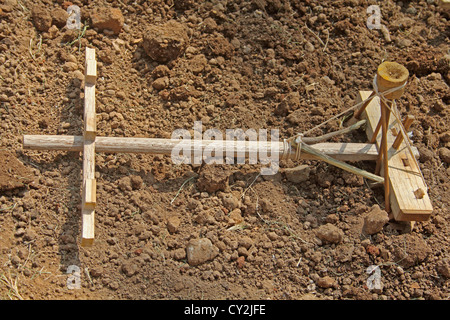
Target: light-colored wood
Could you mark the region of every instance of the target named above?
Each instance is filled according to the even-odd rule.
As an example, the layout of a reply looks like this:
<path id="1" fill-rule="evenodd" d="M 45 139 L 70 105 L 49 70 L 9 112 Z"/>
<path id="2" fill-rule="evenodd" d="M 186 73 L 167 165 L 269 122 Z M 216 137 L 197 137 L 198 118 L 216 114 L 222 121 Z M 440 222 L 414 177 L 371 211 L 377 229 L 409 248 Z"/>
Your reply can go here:
<path id="1" fill-rule="evenodd" d="M 179 144 L 181 140 L 171 139 L 147 138 L 103 137 L 97 137 L 95 141 L 95 148 L 96 152 L 105 153 L 141 153 L 152 154 L 171 155 L 173 148 Z M 373 161 L 377 159 L 378 151 L 375 144 L 361 143 L 318 143 L 311 146 L 322 153 L 339 160 L 346 161 Z M 83 151 L 83 136 L 47 135 L 23 135 L 23 148 L 26 150 L 49 150 L 72 151 Z M 225 142 L 210 140 L 201 140 L 202 151 L 207 146 L 221 145 L 225 150 L 229 147 L 234 150 L 244 151 L 246 156 L 252 151 L 258 150 L 258 142 L 246 141 L 248 142 Z M 315 158 L 305 152 L 301 154 L 301 159 L 310 160 Z M 189 148 L 189 152 L 193 153 L 194 149 L 194 144 L 192 139 L 191 142 L 185 142 Z M 282 142 L 276 144 L 275 148 L 279 148 L 280 157 L 284 151 Z M 414 148 L 415 155 L 418 159 L 419 155 L 417 148 Z M 295 150 L 291 150 L 290 157 L 295 156 Z M 267 148 L 272 147 L 268 144 Z"/>
<path id="2" fill-rule="evenodd" d="M 386 105 L 381 100 L 380 106 L 381 104 L 382 139 L 382 149 L 380 152 L 383 158 L 383 176 L 385 179 L 384 183 L 385 197 L 385 209 L 388 213 L 391 211 L 390 206 L 390 201 L 389 197 L 390 193 L 389 168 L 388 147 L 387 141 L 388 121 L 388 109 Z"/>
<path id="3" fill-rule="evenodd" d="M 82 209 L 82 219 L 81 242 L 81 246 L 85 247 L 89 247 L 92 246 L 95 238 L 95 210 L 93 209 Z"/>
<path id="4" fill-rule="evenodd" d="M 388 149 L 389 176 L 390 188 L 390 203 L 392 212 L 396 221 L 423 221 L 428 220 L 433 210 L 431 202 L 427 192 L 427 187 L 423 179 L 419 168 L 410 153 L 404 140 L 397 150 L 392 147 Z M 381 116 L 380 101 L 377 96 L 370 102 L 365 111 L 362 117 L 367 119 L 366 132 L 369 139 L 370 140 Z M 395 139 L 390 129 L 387 132 L 387 143 L 390 147 Z M 359 101 L 366 99 L 371 93 L 371 91 L 359 91 Z M 398 126 L 395 117 L 391 116 L 389 122 L 389 128 Z M 424 191 L 424 195 L 420 198 L 416 196 L 418 188 Z M 381 143 L 381 134 L 378 134 L 376 141 L 378 147 Z M 407 159 L 407 166 L 403 159 Z"/>
<path id="5" fill-rule="evenodd" d="M 95 227 L 94 223 L 96 199 L 95 161 L 96 118 L 95 97 L 96 66 L 95 53 L 95 49 L 86 48 L 86 59 L 84 96 L 84 125 L 85 123 L 83 138 L 83 179 L 82 202 L 82 227 L 81 242 L 82 246 L 89 246 L 93 244 L 95 233 Z"/>
<path id="6" fill-rule="evenodd" d="M 85 61 L 85 83 L 91 84 L 95 84 L 96 83 L 97 75 L 97 64 L 95 56 L 95 49 L 91 48 L 86 48 Z"/>
<path id="7" fill-rule="evenodd" d="M 353 116 L 356 119 L 360 119 L 362 114 L 367 106 L 368 104 L 372 99 L 375 95 L 375 92 L 372 92 L 372 93 L 368 98 L 366 102 L 357 110 L 356 111 Z"/>
<path id="8" fill-rule="evenodd" d="M 96 136 L 96 124 L 95 101 L 95 84 L 88 84 L 85 86 L 84 111 L 84 136 L 86 140 L 94 140 Z"/>
<path id="9" fill-rule="evenodd" d="M 85 209 L 95 209 L 96 205 L 96 179 L 86 179 L 83 186 L 83 202 L 82 207 Z"/>
<path id="10" fill-rule="evenodd" d="M 407 115 L 403 122 L 403 126 L 405 130 L 405 134 L 412 124 L 414 120 L 415 119 L 413 115 Z M 392 146 L 394 149 L 398 149 L 398 148 L 403 140 L 403 135 L 399 132 Z"/>

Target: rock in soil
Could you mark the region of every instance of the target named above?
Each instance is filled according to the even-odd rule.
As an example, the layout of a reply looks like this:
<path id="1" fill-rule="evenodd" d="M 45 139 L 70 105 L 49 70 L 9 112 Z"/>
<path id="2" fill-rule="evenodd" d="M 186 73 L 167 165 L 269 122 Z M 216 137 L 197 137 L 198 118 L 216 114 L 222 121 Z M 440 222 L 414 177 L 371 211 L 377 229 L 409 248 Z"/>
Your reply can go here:
<path id="1" fill-rule="evenodd" d="M 35 26 L 38 31 L 45 32 L 49 30 L 52 24 L 52 18 L 49 11 L 45 8 L 39 5 L 36 5 L 32 8 L 31 13 L 32 18 Z"/>
<path id="2" fill-rule="evenodd" d="M 326 224 L 321 226 L 315 232 L 317 237 L 321 240 L 326 243 L 340 243 L 343 239 L 343 231 L 339 228 L 329 223 Z"/>
<path id="3" fill-rule="evenodd" d="M 188 262 L 190 266 L 196 266 L 206 262 L 215 258 L 219 254 L 219 249 L 213 245 L 211 241 L 207 238 L 202 238 L 200 239 L 196 239 L 190 241 L 186 249 L 186 253 Z"/>
<path id="4" fill-rule="evenodd" d="M 299 165 L 299 166 L 292 168 L 287 168 L 283 170 L 284 173 L 287 179 L 291 182 L 295 183 L 299 183 L 304 182 L 308 180 L 310 175 L 311 169 L 308 165 Z"/>
<path id="5" fill-rule="evenodd" d="M 120 33 L 124 24 L 124 18 L 122 13 L 120 9 L 116 8 L 104 7 L 96 7 L 90 15 L 92 23 L 92 27 L 96 28 L 100 31 L 109 30 L 113 32 L 116 35 Z"/>
<path id="6" fill-rule="evenodd" d="M 378 205 L 374 205 L 370 210 L 364 217 L 363 233 L 370 235 L 380 232 L 383 228 L 385 224 L 389 221 L 388 213 L 380 208 Z"/>
<path id="7" fill-rule="evenodd" d="M 189 38 L 185 26 L 177 21 L 172 20 L 162 25 L 152 25 L 146 29 L 143 39 L 143 47 L 148 56 L 154 60 L 162 63 L 166 63 L 179 57 L 187 47 L 189 43 Z"/>
<path id="8" fill-rule="evenodd" d="M 422 239 L 422 236 L 415 234 L 405 234 L 396 237 L 393 241 L 393 260 L 397 262 L 400 265 L 405 268 L 409 268 L 415 265 L 422 263 L 432 252 L 431 248 L 427 245 L 426 241 Z"/>
<path id="9" fill-rule="evenodd" d="M 209 193 L 213 193 L 217 191 L 226 191 L 228 187 L 230 173 L 227 169 L 219 166 L 207 165 L 202 170 L 197 181 L 197 186 L 200 191 L 205 191 Z"/>

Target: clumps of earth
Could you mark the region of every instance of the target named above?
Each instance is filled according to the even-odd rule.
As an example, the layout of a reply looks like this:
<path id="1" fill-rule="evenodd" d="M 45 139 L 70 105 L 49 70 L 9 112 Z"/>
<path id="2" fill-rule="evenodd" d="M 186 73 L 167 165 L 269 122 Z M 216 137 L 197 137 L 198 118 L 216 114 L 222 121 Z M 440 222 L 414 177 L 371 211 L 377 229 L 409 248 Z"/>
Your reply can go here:
<path id="1" fill-rule="evenodd" d="M 379 1 L 384 29 L 367 29 L 367 2 L 353 0 L 337 2 L 264 0 L 212 1 L 51 1 L 0 0 L 0 299 L 130 299 L 370 300 L 448 300 L 450 261 L 448 246 L 450 152 L 449 113 L 449 78 L 448 13 L 435 1 Z M 413 224 L 393 220 L 384 209 L 384 193 L 361 178 L 318 161 L 281 160 L 279 172 L 270 176 L 260 176 L 261 165 L 240 164 L 232 165 L 173 164 L 169 156 L 141 154 L 96 154 L 97 205 L 96 212 L 96 237 L 93 247 L 80 247 L 80 201 L 82 158 L 79 152 L 23 150 L 23 134 L 81 135 L 83 124 L 84 53 L 87 46 L 96 50 L 98 78 L 95 86 L 98 136 L 170 138 L 176 128 L 191 130 L 195 121 L 202 121 L 203 129 L 279 129 L 281 138 L 287 138 L 316 126 L 354 104 L 358 90 L 371 90 L 374 73 L 381 61 L 395 61 L 406 66 L 410 74 L 403 96 L 397 102 L 401 115 L 415 115 L 411 138 L 420 155 L 418 159 L 434 209 L 430 219 Z M 80 7 L 80 30 L 66 28 L 71 4 Z M 346 119 L 337 119 L 310 133 L 318 136 L 341 128 Z M 331 142 L 367 142 L 363 128 Z M 80 269 L 80 288 L 70 290 L 66 283 L 74 266 Z M 358 162 L 354 165 L 373 172 L 374 163 Z M 369 281 L 379 271 L 378 286 Z"/>

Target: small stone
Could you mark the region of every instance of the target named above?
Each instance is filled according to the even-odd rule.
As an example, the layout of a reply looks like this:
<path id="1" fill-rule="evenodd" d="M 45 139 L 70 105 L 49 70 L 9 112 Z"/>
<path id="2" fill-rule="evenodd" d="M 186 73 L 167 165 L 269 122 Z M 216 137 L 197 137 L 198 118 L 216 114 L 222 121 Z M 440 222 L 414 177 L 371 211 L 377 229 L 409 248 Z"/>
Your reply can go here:
<path id="1" fill-rule="evenodd" d="M 24 234 L 23 239 L 26 241 L 32 241 L 36 239 L 37 237 L 37 235 L 35 231 L 31 229 L 27 229 Z"/>
<path id="2" fill-rule="evenodd" d="M 392 252 L 392 259 L 398 263 L 402 267 L 406 269 L 418 264 L 422 263 L 433 251 L 424 239 L 419 235 L 411 233 L 398 236 L 393 239 L 392 244 L 393 249 Z"/>
<path id="3" fill-rule="evenodd" d="M 138 190 L 142 188 L 143 184 L 143 179 L 139 176 L 131 176 L 130 178 L 130 182 L 133 190 Z"/>
<path id="4" fill-rule="evenodd" d="M 370 210 L 365 216 L 364 219 L 363 232 L 366 234 L 371 235 L 380 232 L 383 228 L 385 224 L 389 221 L 388 213 L 380 208 L 378 205 L 374 205 Z"/>
<path id="5" fill-rule="evenodd" d="M 420 162 L 424 163 L 433 159 L 434 157 L 434 152 L 425 147 L 419 147 L 419 153 L 420 157 L 419 158 Z"/>
<path id="6" fill-rule="evenodd" d="M 174 250 L 172 254 L 172 257 L 176 260 L 180 260 L 186 258 L 186 250 L 182 248 L 177 248 L 179 249 Z"/>
<path id="7" fill-rule="evenodd" d="M 448 279 L 450 278 L 450 264 L 448 259 L 446 259 L 438 261 L 436 268 L 437 272 L 444 277 Z"/>
<path id="8" fill-rule="evenodd" d="M 236 261 L 237 266 L 240 270 L 241 269 L 244 267 L 245 263 L 245 257 L 243 256 L 239 256 Z"/>
<path id="9" fill-rule="evenodd" d="M 202 72 L 205 68 L 208 62 L 206 58 L 203 54 L 197 54 L 199 55 L 195 55 L 189 62 L 187 66 L 188 69 L 195 74 L 198 74 Z"/>
<path id="10" fill-rule="evenodd" d="M 166 23 L 158 26 L 152 25 L 146 29 L 143 39 L 143 47 L 148 56 L 154 60 L 162 63 L 166 63 L 179 57 L 186 49 L 189 42 L 189 38 L 186 29 L 184 25 L 174 20 L 171 20 Z"/>
<path id="11" fill-rule="evenodd" d="M 440 134 L 440 140 L 443 142 L 450 142 L 450 131 L 447 131 L 447 132 Z"/>
<path id="12" fill-rule="evenodd" d="M 295 183 L 299 183 L 307 181 L 309 179 L 311 168 L 307 165 L 299 165 L 299 166 L 292 168 L 288 168 L 284 169 L 284 173 L 289 181 Z"/>
<path id="13" fill-rule="evenodd" d="M 44 7 L 37 5 L 36 5 L 32 8 L 31 13 L 34 25 L 38 31 L 45 32 L 47 32 L 50 28 L 52 24 L 52 18 L 50 14 Z"/>
<path id="14" fill-rule="evenodd" d="M 162 90 L 168 87 L 169 83 L 169 79 L 166 75 L 165 77 L 159 78 L 153 81 L 152 84 L 153 88 L 154 88 L 157 90 Z"/>
<path id="15" fill-rule="evenodd" d="M 175 233 L 177 232 L 181 222 L 180 218 L 176 216 L 172 216 L 168 218 L 167 223 L 167 228 L 170 233 Z"/>
<path id="16" fill-rule="evenodd" d="M 207 238 L 203 238 L 199 239 L 195 239 L 190 241 L 186 249 L 186 253 L 188 262 L 190 266 L 196 266 L 213 259 L 218 255 L 219 249 L 213 245 L 211 241 Z"/>
<path id="17" fill-rule="evenodd" d="M 404 48 L 409 47 L 412 45 L 412 41 L 408 39 L 400 38 L 399 37 L 395 39 L 395 41 L 396 45 L 400 48 Z"/>
<path id="18" fill-rule="evenodd" d="M 234 196 L 231 194 L 225 194 L 222 199 L 223 206 L 230 211 L 235 210 L 233 209 L 239 208 L 240 204 L 239 200 Z"/>
<path id="19" fill-rule="evenodd" d="M 339 228 L 329 223 L 326 224 L 321 226 L 316 230 L 316 236 L 321 240 L 326 243 L 340 243 L 343 239 L 343 235 L 344 237 L 343 231 Z"/>
<path id="20" fill-rule="evenodd" d="M 83 73 L 79 70 L 76 70 L 72 72 L 72 77 L 81 81 L 83 81 L 85 77 Z"/>
<path id="21" fill-rule="evenodd" d="M 311 42 L 307 41 L 305 44 L 305 50 L 309 52 L 313 52 L 315 51 L 315 47 L 314 46 Z"/>
<path id="22" fill-rule="evenodd" d="M 237 208 L 237 209 L 232 210 L 229 216 L 230 219 L 229 222 L 230 225 L 234 225 L 242 223 L 244 220 L 241 214 L 241 210 Z"/>
<path id="23" fill-rule="evenodd" d="M 138 268 L 135 262 L 133 261 L 126 261 L 122 266 L 121 270 L 126 276 L 130 277 L 132 276 L 137 272 Z"/>
<path id="24" fill-rule="evenodd" d="M 59 28 L 64 28 L 62 27 L 66 26 L 69 16 L 68 12 L 60 7 L 57 7 L 51 11 L 52 22 L 55 26 Z"/>
<path id="25" fill-rule="evenodd" d="M 51 39 L 57 38 L 56 37 L 59 30 L 57 26 L 53 25 L 49 28 L 48 32 Z"/>
<path id="26" fill-rule="evenodd" d="M 441 159 L 443 161 L 448 164 L 449 162 L 450 164 L 450 149 L 443 147 L 438 150 L 439 156 Z"/>
<path id="27" fill-rule="evenodd" d="M 17 237 L 23 236 L 25 232 L 25 229 L 23 228 L 19 228 L 15 231 L 14 235 Z"/>
<path id="28" fill-rule="evenodd" d="M 249 249 L 254 243 L 253 239 L 247 236 L 243 236 L 243 237 L 239 239 L 239 245 L 247 249 Z"/>
<path id="29" fill-rule="evenodd" d="M 67 62 L 63 65 L 63 69 L 65 72 L 69 72 L 74 71 L 78 69 L 78 67 L 77 63 L 71 62 Z"/>
<path id="30" fill-rule="evenodd" d="M 89 270 L 89 274 L 93 277 L 96 278 L 100 277 L 103 273 L 103 267 L 100 265 L 95 265 L 94 267 Z"/>
<path id="31" fill-rule="evenodd" d="M 124 100 L 126 97 L 126 93 L 124 91 L 120 90 L 116 92 L 116 97 L 122 100 Z"/>
<path id="32" fill-rule="evenodd" d="M 95 8 L 91 14 L 92 27 L 99 29 L 100 31 L 109 30 L 113 32 L 116 35 L 120 33 L 124 24 L 124 18 L 120 9 L 116 8 L 104 7 L 100 6 Z"/>
<path id="33" fill-rule="evenodd" d="M 317 285 L 322 288 L 330 288 L 334 286 L 336 282 L 335 279 L 332 278 L 328 276 L 324 276 L 326 277 L 319 278 L 317 282 Z"/>

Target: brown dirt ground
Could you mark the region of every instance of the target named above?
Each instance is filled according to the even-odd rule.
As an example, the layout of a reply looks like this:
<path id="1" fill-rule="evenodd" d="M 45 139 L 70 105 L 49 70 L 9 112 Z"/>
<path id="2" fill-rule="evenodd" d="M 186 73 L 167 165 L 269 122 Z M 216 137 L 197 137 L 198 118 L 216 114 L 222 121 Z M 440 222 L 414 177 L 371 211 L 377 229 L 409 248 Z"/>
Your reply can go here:
<path id="1" fill-rule="evenodd" d="M 39 32 L 30 12 L 34 2 L 47 11 L 67 8 L 70 2 L 56 1 L 0 0 L 0 277 L 0 299 L 284 299 L 449 299 L 449 155 L 449 50 L 449 15 L 434 1 L 301 1 L 297 0 L 175 1 L 170 0 L 134 1 L 72 1 L 82 9 L 82 21 L 90 24 L 90 13 L 100 7 L 118 7 L 125 19 L 119 35 L 89 28 L 77 42 L 78 32 L 62 26 Z M 97 105 L 99 135 L 169 138 L 175 128 L 192 128 L 194 120 L 202 120 L 204 128 L 278 128 L 282 138 L 309 129 L 353 104 L 358 90 L 369 90 L 376 67 L 384 60 L 394 60 L 406 65 L 410 72 L 408 88 L 398 104 L 402 113 L 414 114 L 413 139 L 421 153 L 420 164 L 434 209 L 431 219 L 416 224 L 412 232 L 402 233 L 390 222 L 380 232 L 370 236 L 362 234 L 363 215 L 373 206 L 384 201 L 381 189 L 370 189 L 365 182 L 321 162 L 304 161 L 311 169 L 307 182 L 293 183 L 281 172 L 271 178 L 258 177 L 259 165 L 213 166 L 172 165 L 170 157 L 135 154 L 97 154 L 98 208 L 96 212 L 96 242 L 90 249 L 79 246 L 81 154 L 73 152 L 25 151 L 22 147 L 22 134 L 82 134 L 84 47 L 96 47 L 98 60 Z M 143 43 L 146 27 L 176 20 L 187 28 L 188 44 L 182 54 L 162 67 L 145 54 Z M 185 250 L 191 240 L 208 237 L 217 252 L 213 259 L 196 266 L 188 263 Z M 388 42 L 379 30 L 369 30 L 366 25 L 368 4 L 379 4 L 392 41 Z M 334 225 L 343 235 L 338 243 L 328 244 L 317 240 L 316 231 L 325 224 Z M 380 265 L 383 289 L 370 291 L 366 285 L 369 265 Z M 81 268 L 81 288 L 69 290 L 67 270 L 72 264 Z M 346 141 L 366 141 L 362 130 L 345 137 Z M 337 120 L 313 133 L 320 134 L 338 128 Z M 208 191 L 203 178 L 219 186 Z M 299 163 L 284 161 L 281 168 L 295 167 Z M 373 171 L 373 163 L 357 163 L 362 167 Z M 167 76 L 154 86 L 153 81 Z M 52 24 L 61 24 L 54 16 Z M 236 224 L 242 228 L 227 230 Z"/>

